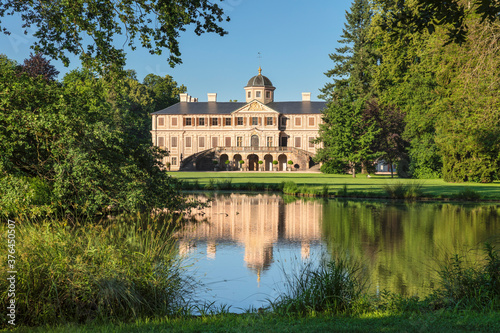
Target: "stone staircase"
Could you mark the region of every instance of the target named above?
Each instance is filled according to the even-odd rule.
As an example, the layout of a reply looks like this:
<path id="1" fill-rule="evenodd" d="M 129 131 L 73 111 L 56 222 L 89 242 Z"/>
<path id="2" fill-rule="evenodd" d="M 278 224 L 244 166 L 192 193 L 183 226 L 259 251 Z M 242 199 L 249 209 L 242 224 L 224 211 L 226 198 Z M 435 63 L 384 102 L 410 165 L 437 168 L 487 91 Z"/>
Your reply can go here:
<path id="1" fill-rule="evenodd" d="M 214 167 L 213 161 L 215 158 L 215 149 L 214 148 L 205 150 L 189 156 L 181 162 L 180 171 L 213 171 Z"/>

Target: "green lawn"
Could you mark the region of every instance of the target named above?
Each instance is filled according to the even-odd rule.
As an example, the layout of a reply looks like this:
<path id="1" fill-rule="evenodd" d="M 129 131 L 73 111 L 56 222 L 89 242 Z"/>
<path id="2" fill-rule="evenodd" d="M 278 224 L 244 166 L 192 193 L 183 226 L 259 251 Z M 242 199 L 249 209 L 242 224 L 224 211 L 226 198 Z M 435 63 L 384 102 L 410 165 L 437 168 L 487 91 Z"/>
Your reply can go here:
<path id="1" fill-rule="evenodd" d="M 280 183 L 284 181 L 292 181 L 300 185 L 307 185 L 320 189 L 325 185 L 329 186 L 330 192 L 335 192 L 341 190 L 346 184 L 349 191 L 354 191 L 376 193 L 381 195 L 385 193 L 383 187 L 388 184 L 399 183 L 417 183 L 421 185 L 424 197 L 445 198 L 449 197 L 467 188 L 471 189 L 481 194 L 481 198 L 487 200 L 500 200 L 500 182 L 497 181 L 489 184 L 469 183 L 448 183 L 438 179 L 424 179 L 420 180 L 391 178 L 390 176 L 381 176 L 377 175 L 367 179 L 366 175 L 358 175 L 355 179 L 350 175 L 334 175 L 315 173 L 282 172 L 278 173 L 268 172 L 241 172 L 235 171 L 233 172 L 170 172 L 171 175 L 180 179 L 191 182 L 198 180 L 200 184 L 207 184 L 210 179 L 219 180 L 224 180 L 231 179 L 232 184 L 250 183 L 265 184 Z"/>
<path id="2" fill-rule="evenodd" d="M 274 333 L 303 332 L 500 332 L 500 316 L 499 312 L 485 313 L 461 312 L 443 312 L 437 311 L 426 313 L 410 313 L 402 314 L 374 313 L 354 317 L 320 315 L 300 317 L 290 316 L 279 316 L 271 314 L 256 314 L 234 315 L 230 314 L 190 318 L 151 320 L 146 322 L 111 324 L 68 325 L 66 326 L 38 328 L 18 328 L 15 332 L 55 332 L 59 333 L 94 332 L 110 333 L 115 332 L 250 332 L 270 332 Z"/>

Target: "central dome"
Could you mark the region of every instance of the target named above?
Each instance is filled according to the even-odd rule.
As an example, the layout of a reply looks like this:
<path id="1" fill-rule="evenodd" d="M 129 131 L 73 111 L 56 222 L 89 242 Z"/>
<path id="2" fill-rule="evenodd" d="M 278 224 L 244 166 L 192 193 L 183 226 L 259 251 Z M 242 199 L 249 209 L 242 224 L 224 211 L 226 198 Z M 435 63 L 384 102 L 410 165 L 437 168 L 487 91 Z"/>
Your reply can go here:
<path id="1" fill-rule="evenodd" d="M 259 68 L 259 74 L 251 78 L 248 82 L 246 87 L 273 87 L 272 82 L 265 76 L 261 75 L 261 68 Z"/>

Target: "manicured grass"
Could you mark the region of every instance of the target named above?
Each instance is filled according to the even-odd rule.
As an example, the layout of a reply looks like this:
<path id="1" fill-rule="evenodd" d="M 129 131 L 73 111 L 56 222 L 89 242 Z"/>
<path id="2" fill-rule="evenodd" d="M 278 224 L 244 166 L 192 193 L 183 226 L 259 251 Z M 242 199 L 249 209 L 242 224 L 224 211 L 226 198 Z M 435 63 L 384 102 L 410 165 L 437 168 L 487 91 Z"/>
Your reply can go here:
<path id="1" fill-rule="evenodd" d="M 377 175 L 367 178 L 366 175 L 358 175 L 355 179 L 350 175 L 334 175 L 315 173 L 281 172 L 277 173 L 269 172 L 242 172 L 235 171 L 231 172 L 170 172 L 171 176 L 190 182 L 198 181 L 201 185 L 208 184 L 209 179 L 220 181 L 230 179 L 233 185 L 249 183 L 260 184 L 278 184 L 282 182 L 292 181 L 300 186 L 304 185 L 313 187 L 319 190 L 327 184 L 330 193 L 336 193 L 343 190 L 346 184 L 348 192 L 357 192 L 370 193 L 376 196 L 381 196 L 385 195 L 384 186 L 397 183 L 404 184 L 409 184 L 416 183 L 421 185 L 422 197 L 441 198 L 450 198 L 458 194 L 466 189 L 472 190 L 480 194 L 482 200 L 500 200 L 500 182 L 498 181 L 489 184 L 469 183 L 448 183 L 438 179 L 403 179 L 395 178 L 391 179 L 390 175 L 386 176 Z"/>
<path id="2" fill-rule="evenodd" d="M 115 332 L 250 332 L 271 332 L 275 333 L 286 332 L 409 332 L 500 332 L 500 313 L 496 312 L 486 313 L 462 312 L 437 312 L 394 314 L 383 312 L 349 317 L 328 315 L 310 315 L 302 317 L 294 316 L 287 317 L 270 314 L 247 314 L 241 315 L 227 314 L 192 318 L 162 319 L 127 324 L 121 323 L 116 325 L 109 323 L 99 325 L 95 324 L 85 325 L 64 325 L 56 327 L 18 328 L 15 332 L 55 332 L 59 333 L 94 332 L 110 333 Z"/>

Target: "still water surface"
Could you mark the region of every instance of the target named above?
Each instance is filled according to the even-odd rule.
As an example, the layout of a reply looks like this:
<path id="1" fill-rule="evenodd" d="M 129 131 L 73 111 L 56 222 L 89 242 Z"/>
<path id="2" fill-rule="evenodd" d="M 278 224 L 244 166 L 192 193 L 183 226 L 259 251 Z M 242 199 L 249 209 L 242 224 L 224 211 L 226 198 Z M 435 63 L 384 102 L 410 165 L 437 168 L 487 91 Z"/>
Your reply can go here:
<path id="1" fill-rule="evenodd" d="M 278 195 L 215 194 L 210 208 L 204 208 L 199 218 L 202 222 L 188 226 L 178 234 L 180 252 L 193 264 L 189 271 L 205 284 L 194 297 L 217 306 L 230 306 L 230 312 L 241 312 L 246 309 L 262 307 L 286 290 L 284 272 L 292 274 L 309 262 L 317 262 L 323 258 L 337 255 L 348 256 L 361 264 L 369 282 L 369 292 L 378 293 L 385 290 L 408 296 L 426 296 L 437 283 L 435 272 L 447 258 L 456 253 L 467 254 L 471 260 L 478 261 L 485 257 L 481 251 L 484 241 L 500 247 L 500 204 L 481 205 L 444 203 L 401 203 L 374 201 L 306 200 Z"/>

